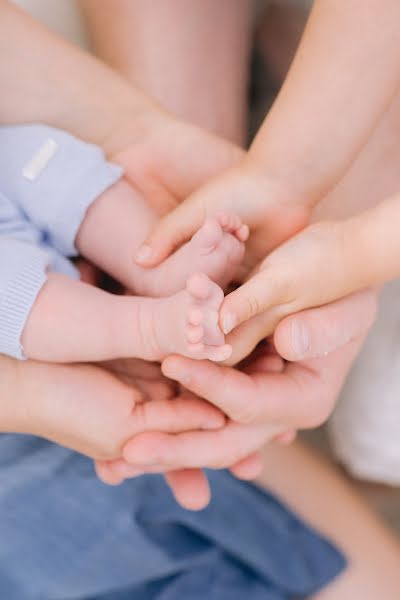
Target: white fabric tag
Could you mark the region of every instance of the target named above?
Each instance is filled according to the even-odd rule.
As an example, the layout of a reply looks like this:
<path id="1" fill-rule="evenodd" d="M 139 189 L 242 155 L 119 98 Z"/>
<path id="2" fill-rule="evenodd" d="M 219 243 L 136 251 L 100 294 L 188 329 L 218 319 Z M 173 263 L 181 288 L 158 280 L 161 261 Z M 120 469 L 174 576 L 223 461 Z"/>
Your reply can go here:
<path id="1" fill-rule="evenodd" d="M 23 177 L 30 181 L 34 181 L 37 179 L 47 166 L 56 153 L 58 146 L 57 142 L 53 138 L 48 138 L 40 147 L 31 159 L 23 168 L 22 173 Z"/>

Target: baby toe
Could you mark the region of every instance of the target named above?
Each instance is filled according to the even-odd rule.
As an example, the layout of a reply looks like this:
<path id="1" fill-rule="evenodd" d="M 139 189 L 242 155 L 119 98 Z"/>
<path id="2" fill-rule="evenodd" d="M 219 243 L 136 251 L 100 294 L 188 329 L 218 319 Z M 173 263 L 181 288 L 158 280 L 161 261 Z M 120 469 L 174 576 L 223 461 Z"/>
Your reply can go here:
<path id="1" fill-rule="evenodd" d="M 236 233 L 237 238 L 242 242 L 246 242 L 248 240 L 249 236 L 249 228 L 246 224 L 242 224 L 239 228 Z"/>
<path id="2" fill-rule="evenodd" d="M 186 336 L 187 340 L 190 344 L 198 344 L 203 339 L 204 335 L 204 328 L 201 326 L 191 326 L 190 324 L 187 328 L 186 332 Z"/>
<path id="3" fill-rule="evenodd" d="M 209 297 L 212 290 L 212 286 L 213 284 L 209 278 L 205 274 L 201 273 L 194 274 L 188 279 L 186 287 L 187 291 L 194 299 L 201 300 L 205 300 Z"/>
<path id="4" fill-rule="evenodd" d="M 196 307 L 194 307 L 189 310 L 188 315 L 188 324 L 196 326 L 201 324 L 203 320 L 203 311 Z"/>
<path id="5" fill-rule="evenodd" d="M 222 211 L 219 211 L 216 215 L 215 219 L 216 218 L 223 230 L 225 230 L 229 228 L 230 220 L 230 215 Z"/>
<path id="6" fill-rule="evenodd" d="M 241 228 L 242 222 L 239 216 L 235 214 L 218 213 L 217 218 L 222 228 L 225 233 L 229 233 L 236 234 L 236 231 Z"/>
<path id="7" fill-rule="evenodd" d="M 219 222 L 216 218 L 208 218 L 202 226 L 192 238 L 192 242 L 196 244 L 199 248 L 201 254 L 208 253 L 215 249 L 216 246 L 220 243 L 223 233 L 221 226 Z"/>
<path id="8" fill-rule="evenodd" d="M 240 228 L 242 226 L 242 222 L 239 216 L 235 214 L 231 216 L 231 231 L 236 233 Z"/>

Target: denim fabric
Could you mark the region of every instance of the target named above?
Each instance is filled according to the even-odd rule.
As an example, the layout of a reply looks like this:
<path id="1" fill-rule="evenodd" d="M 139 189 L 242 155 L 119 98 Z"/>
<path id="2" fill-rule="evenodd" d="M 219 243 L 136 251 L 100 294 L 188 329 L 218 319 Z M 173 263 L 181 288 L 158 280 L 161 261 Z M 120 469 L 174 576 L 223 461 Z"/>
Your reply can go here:
<path id="1" fill-rule="evenodd" d="M 199 513 L 186 511 L 177 505 L 162 478 L 158 476 L 146 476 L 129 481 L 118 487 L 107 487 L 96 480 L 91 461 L 73 452 L 31 436 L 3 434 L 0 439 L 0 593 L 5 600 L 192 600 L 243 600 L 247 595 L 253 600 L 286 600 L 308 596 L 340 573 L 345 566 L 345 559 L 332 545 L 303 523 L 276 498 L 252 485 L 238 481 L 225 472 L 209 472 L 214 497 L 209 507 Z"/>

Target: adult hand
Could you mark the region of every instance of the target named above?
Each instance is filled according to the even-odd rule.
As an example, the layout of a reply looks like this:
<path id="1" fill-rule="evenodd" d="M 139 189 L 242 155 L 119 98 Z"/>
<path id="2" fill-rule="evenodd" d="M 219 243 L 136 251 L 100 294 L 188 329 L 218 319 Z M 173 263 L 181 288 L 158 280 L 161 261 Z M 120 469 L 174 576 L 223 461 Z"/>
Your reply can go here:
<path id="1" fill-rule="evenodd" d="M 323 422 L 329 415 L 334 405 L 344 379 L 362 344 L 375 313 L 375 297 L 373 292 L 365 292 L 335 304 L 288 317 L 280 324 L 275 335 L 276 346 L 283 355 L 292 360 L 298 358 L 300 362 L 283 363 L 262 351 L 241 371 L 207 362 L 196 361 L 176 356 L 167 358 L 162 366 L 164 374 L 180 383 L 188 389 L 221 409 L 230 418 L 222 429 L 205 432 L 185 432 L 172 436 L 165 433 L 141 433 L 125 445 L 123 457 L 137 469 L 145 471 L 155 465 L 157 470 L 200 467 L 223 468 L 239 462 L 239 473 L 241 459 L 253 453 L 282 429 L 314 427 Z M 350 338 L 345 326 L 351 326 Z"/>
<path id="2" fill-rule="evenodd" d="M 288 360 L 295 361 L 323 356 L 350 341 L 357 338 L 360 334 L 360 325 L 365 330 L 371 325 L 375 317 L 376 309 L 376 293 L 370 290 L 359 292 L 335 302 L 312 310 L 304 310 L 286 317 L 285 307 L 274 307 L 241 324 L 230 333 L 226 341 L 233 346 L 233 352 L 226 364 L 234 365 L 250 354 L 259 342 L 269 336 L 274 330 L 274 343 L 279 355 Z"/>
<path id="3" fill-rule="evenodd" d="M 109 370 L 96 366 L 82 365 L 59 365 L 28 361 L 22 362 L 0 355 L 0 431 L 25 433 L 40 436 L 84 454 L 96 460 L 116 459 L 121 457 L 124 444 L 136 434 L 146 431 L 180 431 L 219 427 L 224 423 L 224 417 L 218 410 L 207 403 L 193 397 L 176 397 L 175 386 L 167 381 L 161 374 L 159 366 L 139 361 L 120 361 L 107 365 Z M 193 478 L 189 472 L 187 478 L 179 474 L 172 481 L 176 488 L 176 494 L 184 501 Z M 208 489 L 202 476 L 198 474 L 195 478 L 196 492 L 205 504 L 208 500 Z"/>
<path id="4" fill-rule="evenodd" d="M 6 430 L 38 435 L 75 450 L 95 459 L 115 458 L 121 456 L 122 447 L 127 440 L 139 432 L 147 430 L 157 430 L 180 431 L 184 429 L 219 427 L 225 420 L 218 410 L 194 398 L 178 398 L 174 400 L 176 390 L 159 373 L 159 366 L 138 362 L 131 365 L 115 363 L 109 371 L 96 366 L 82 365 L 59 365 L 30 361 L 18 362 L 6 357 L 0 357 L 2 374 L 12 371 L 14 377 L 1 379 L 7 383 L 2 388 L 1 396 L 8 405 L 16 404 L 18 410 L 11 426 L 7 426 Z"/>
<path id="5" fill-rule="evenodd" d="M 163 215 L 167 213 L 209 179 L 238 162 L 243 155 L 243 151 L 236 146 L 209 132 L 175 118 L 163 111 L 153 108 L 138 114 L 123 114 L 110 135 L 104 139 L 102 145 L 110 158 L 124 167 L 127 180 L 140 192 L 158 214 Z"/>

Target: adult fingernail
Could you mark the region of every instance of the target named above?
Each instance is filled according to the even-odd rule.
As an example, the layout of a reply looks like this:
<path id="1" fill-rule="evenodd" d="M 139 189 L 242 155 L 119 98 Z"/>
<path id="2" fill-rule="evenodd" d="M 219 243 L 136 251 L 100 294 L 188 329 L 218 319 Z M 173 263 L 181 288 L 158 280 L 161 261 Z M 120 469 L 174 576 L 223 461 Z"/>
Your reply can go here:
<path id="1" fill-rule="evenodd" d="M 139 263 L 145 262 L 149 260 L 151 257 L 153 252 L 151 247 L 146 245 L 142 245 L 137 252 L 135 257 L 135 261 Z"/>
<path id="2" fill-rule="evenodd" d="M 301 359 L 306 353 L 309 349 L 310 345 L 310 338 L 308 328 L 300 321 L 294 320 L 291 325 L 291 345 L 297 359 Z"/>
<path id="3" fill-rule="evenodd" d="M 232 313 L 227 312 L 223 317 L 222 320 L 222 329 L 224 334 L 228 334 L 235 328 L 237 321 L 236 316 Z"/>

